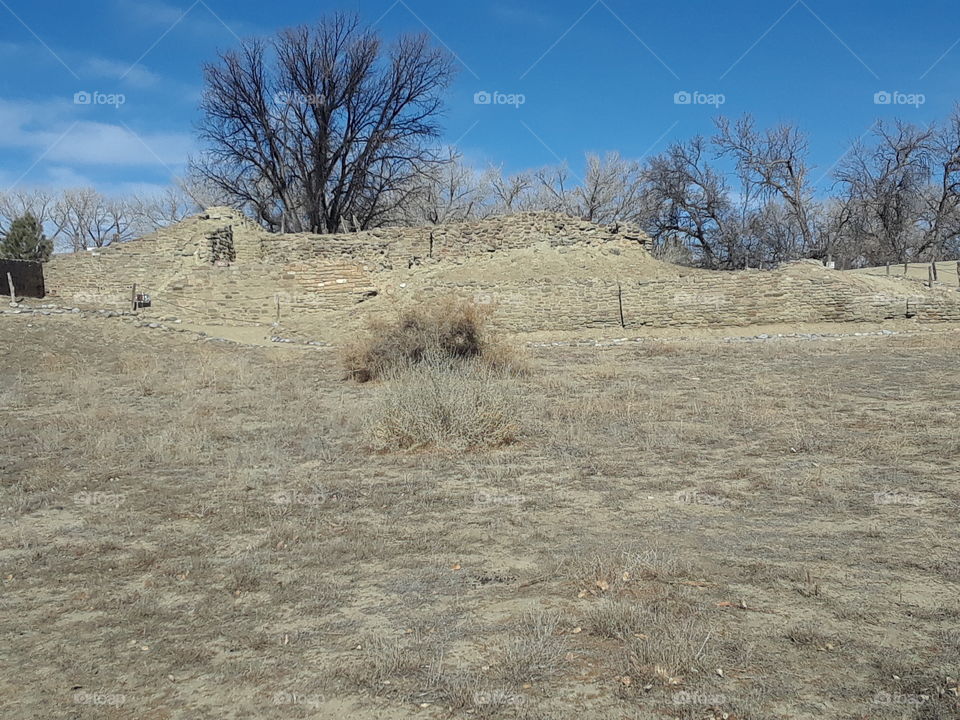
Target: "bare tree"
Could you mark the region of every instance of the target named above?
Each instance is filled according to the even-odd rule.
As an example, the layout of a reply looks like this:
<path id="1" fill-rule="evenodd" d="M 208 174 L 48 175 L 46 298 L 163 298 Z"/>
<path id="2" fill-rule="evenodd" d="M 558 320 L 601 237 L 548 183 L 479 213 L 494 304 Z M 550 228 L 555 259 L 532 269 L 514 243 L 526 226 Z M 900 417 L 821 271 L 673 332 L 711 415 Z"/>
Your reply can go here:
<path id="1" fill-rule="evenodd" d="M 899 121 L 891 127 L 879 121 L 873 131 L 873 147 L 858 141 L 835 172 L 835 177 L 841 187 L 841 193 L 851 215 L 846 227 L 847 244 L 858 249 L 867 262 L 906 261 L 917 255 L 922 233 L 918 224 L 929 184 L 931 143 L 934 137 L 934 128 L 922 128 Z"/>
<path id="2" fill-rule="evenodd" d="M 55 227 L 55 234 L 58 240 L 65 242 L 74 252 L 93 247 L 102 247 L 118 242 L 129 240 L 138 235 L 138 228 L 129 199 L 108 198 L 91 188 L 80 188 L 65 191 L 57 201 L 51 213 L 51 221 Z"/>
<path id="3" fill-rule="evenodd" d="M 57 200 L 56 193 L 40 188 L 34 188 L 4 192 L 0 192 L 0 234 L 5 233 L 15 219 L 29 214 L 37 219 L 41 226 L 46 226 L 50 220 Z"/>
<path id="4" fill-rule="evenodd" d="M 182 184 L 178 184 L 167 188 L 160 193 L 148 195 L 135 195 L 117 204 L 127 208 L 131 223 L 138 232 L 148 232 L 177 223 L 203 209 L 185 190 Z"/>
<path id="5" fill-rule="evenodd" d="M 644 184 L 646 203 L 642 224 L 657 244 L 682 244 L 692 248 L 699 256 L 704 265 L 719 267 L 732 267 L 736 261 L 729 239 L 733 236 L 729 226 L 734 212 L 725 178 L 706 162 L 707 144 L 703 137 L 698 136 L 686 143 L 676 143 L 647 163 Z"/>
<path id="6" fill-rule="evenodd" d="M 641 195 L 643 191 L 643 176 L 639 162 L 624 159 L 617 153 L 610 153 L 603 158 L 595 154 L 588 154 L 583 181 L 574 192 L 576 214 L 586 220 L 607 224 L 619 221 L 631 221 L 637 219 Z"/>
<path id="7" fill-rule="evenodd" d="M 956 105 L 944 125 L 936 129 L 929 141 L 931 179 L 921 198 L 921 218 L 922 236 L 917 251 L 918 255 L 936 261 L 944 257 L 945 252 L 957 252 L 960 248 L 957 244 L 960 237 L 960 105 Z"/>
<path id="8" fill-rule="evenodd" d="M 713 140 L 721 156 L 730 156 L 736 160 L 738 170 L 745 182 L 755 185 L 763 199 L 778 197 L 784 202 L 803 241 L 803 252 L 812 251 L 815 247 L 813 220 L 816 205 L 812 187 L 809 182 L 808 145 L 806 136 L 795 126 L 783 124 L 761 132 L 756 129 L 752 117 L 747 115 L 732 125 L 727 118 L 721 117 L 716 120 L 718 133 Z"/>
<path id="9" fill-rule="evenodd" d="M 566 163 L 560 165 L 548 166 L 533 171 L 531 176 L 533 182 L 527 202 L 531 209 L 541 210 L 575 216 L 580 215 L 577 178 Z"/>
<path id="10" fill-rule="evenodd" d="M 778 198 L 769 200 L 745 215 L 743 221 L 738 252 L 747 264 L 756 267 L 768 267 L 796 259 L 808 254 L 807 241 L 798 223 L 791 207 Z"/>
<path id="11" fill-rule="evenodd" d="M 519 173 L 505 177 L 500 171 L 492 170 L 490 183 L 497 214 L 505 214 L 543 208 L 533 201 L 534 179 L 532 173 Z"/>
<path id="12" fill-rule="evenodd" d="M 374 227 L 390 218 L 416 188 L 413 179 L 440 160 L 428 144 L 439 132 L 437 121 L 442 108 L 440 94 L 453 78 L 453 61 L 447 52 L 431 47 L 425 35 L 404 35 L 387 50 L 372 30 L 362 27 L 357 16 L 336 13 L 313 26 L 285 29 L 269 41 L 245 41 L 238 50 L 222 53 L 218 63 L 206 66 L 201 136 L 207 143 L 207 154 L 194 164 L 199 173 L 272 229 L 332 233 L 348 222 L 356 229 Z"/>
<path id="13" fill-rule="evenodd" d="M 465 164 L 462 157 L 453 147 L 446 149 L 442 162 L 427 168 L 425 172 L 413 180 L 414 190 L 407 194 L 407 201 L 400 206 L 397 220 L 407 225 L 440 224 L 465 221 L 487 216 L 492 212 L 491 201 L 492 190 L 488 176 Z"/>

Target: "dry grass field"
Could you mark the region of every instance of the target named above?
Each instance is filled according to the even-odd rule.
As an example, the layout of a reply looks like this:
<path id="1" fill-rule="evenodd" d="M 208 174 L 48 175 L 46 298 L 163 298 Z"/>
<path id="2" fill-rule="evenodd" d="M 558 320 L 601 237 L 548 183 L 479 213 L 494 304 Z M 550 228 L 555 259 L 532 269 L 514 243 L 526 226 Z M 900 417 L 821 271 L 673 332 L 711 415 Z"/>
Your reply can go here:
<path id="1" fill-rule="evenodd" d="M 527 720 L 783 718 L 940 719 L 960 717 L 960 395 L 957 333 L 754 343 L 655 341 L 605 348 L 550 347 L 531 350 L 526 372 L 497 378 L 494 396 L 513 401 L 515 426 L 492 449 L 393 449 L 383 442 L 381 415 L 404 404 L 391 381 L 345 381 L 334 351 L 227 345 L 90 317 L 0 317 L 0 716 L 7 718 L 356 718 L 515 718 Z"/>

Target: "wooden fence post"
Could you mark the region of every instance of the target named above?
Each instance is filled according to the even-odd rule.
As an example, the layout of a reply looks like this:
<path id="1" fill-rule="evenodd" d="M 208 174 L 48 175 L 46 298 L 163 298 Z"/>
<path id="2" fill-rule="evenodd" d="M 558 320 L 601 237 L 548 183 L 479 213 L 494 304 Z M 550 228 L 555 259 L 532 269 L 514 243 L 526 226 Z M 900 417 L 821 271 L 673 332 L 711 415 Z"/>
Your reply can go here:
<path id="1" fill-rule="evenodd" d="M 8 287 L 10 298 L 10 306 L 15 308 L 17 304 L 15 288 L 11 272 L 7 272 Z"/>
<path id="2" fill-rule="evenodd" d="M 133 312 L 135 313 L 137 309 L 136 294 L 136 290 L 137 286 L 135 282 L 132 286 L 131 299 L 131 307 Z"/>
<path id="3" fill-rule="evenodd" d="M 934 276 L 932 267 L 928 266 L 928 287 L 932 289 L 934 281 Z"/>
<path id="4" fill-rule="evenodd" d="M 888 261 L 886 264 L 886 274 L 889 278 L 890 274 L 890 264 Z"/>
<path id="5" fill-rule="evenodd" d="M 936 263 L 934 260 L 931 264 L 932 273 L 933 279 L 934 281 L 938 281 L 938 271 Z"/>

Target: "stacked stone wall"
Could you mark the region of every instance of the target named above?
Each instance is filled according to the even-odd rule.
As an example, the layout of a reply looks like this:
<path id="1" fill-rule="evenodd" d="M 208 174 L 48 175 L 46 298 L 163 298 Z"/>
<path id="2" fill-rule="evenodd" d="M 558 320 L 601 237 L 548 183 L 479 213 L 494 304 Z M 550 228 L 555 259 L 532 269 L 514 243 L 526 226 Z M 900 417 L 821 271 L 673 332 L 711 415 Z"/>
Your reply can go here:
<path id="1" fill-rule="evenodd" d="M 801 263 L 776 271 L 713 272 L 676 269 L 676 276 L 664 279 L 661 265 L 647 277 L 539 277 L 532 267 L 523 280 L 478 275 L 457 272 L 466 281 L 444 282 L 442 271 L 424 274 L 380 272 L 431 263 L 452 265 L 486 253 L 509 251 L 544 243 L 566 251 L 574 264 L 581 249 L 596 244 L 627 252 L 635 240 L 637 253 L 646 253 L 642 234 L 628 227 L 605 227 L 549 213 L 529 213 L 468 223 L 422 228 L 387 228 L 359 233 L 320 236 L 267 234 L 230 209 L 214 208 L 142 239 L 103 249 L 55 257 L 45 268 L 47 290 L 53 298 L 77 305 L 113 309 L 129 308 L 132 286 L 152 295 L 155 304 L 148 313 L 180 316 L 204 322 L 273 322 L 278 308 L 284 322 L 357 322 L 362 316 L 393 311 L 399 305 L 457 295 L 497 307 L 493 321 L 510 330 L 575 330 L 579 328 L 708 327 L 831 322 L 874 322 L 909 317 L 921 322 L 960 321 L 960 293 L 943 287 L 925 288 L 922 283 L 827 270 L 815 263 Z M 410 277 L 409 286 L 395 278 Z"/>
<path id="2" fill-rule="evenodd" d="M 378 269 L 404 267 L 433 260 L 455 262 L 498 251 L 524 248 L 544 241 L 555 247 L 582 243 L 601 243 L 626 239 L 635 241 L 641 247 L 649 240 L 642 232 L 628 226 L 603 226 L 553 213 L 522 213 L 515 215 L 472 222 L 417 228 L 387 228 L 355 233 L 317 236 L 304 234 L 266 236 L 262 243 L 262 258 L 268 262 L 279 262 L 322 260 L 361 261 L 374 265 Z"/>
<path id="3" fill-rule="evenodd" d="M 793 270 L 696 273 L 691 276 L 665 280 L 598 279 L 503 283 L 470 282 L 447 286 L 436 282 L 425 288 L 386 287 L 387 302 L 368 308 L 373 313 L 388 313 L 395 307 L 456 296 L 496 307 L 493 323 L 511 331 L 562 330 L 595 327 L 632 329 L 649 328 L 703 328 L 765 324 L 790 324 L 840 322 L 881 322 L 885 320 L 913 318 L 920 322 L 960 321 L 960 293 L 952 289 L 927 289 L 918 283 L 904 282 L 898 287 L 868 282 L 851 282 L 848 274 L 825 269 L 797 272 Z"/>

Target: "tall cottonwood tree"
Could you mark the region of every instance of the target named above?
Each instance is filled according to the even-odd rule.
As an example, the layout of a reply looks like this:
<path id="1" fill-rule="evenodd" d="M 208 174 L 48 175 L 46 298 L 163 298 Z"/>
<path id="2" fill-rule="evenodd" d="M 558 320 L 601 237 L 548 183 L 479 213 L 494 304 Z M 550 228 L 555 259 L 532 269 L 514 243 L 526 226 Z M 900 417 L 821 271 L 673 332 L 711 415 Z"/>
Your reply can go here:
<path id="1" fill-rule="evenodd" d="M 198 173 L 273 230 L 334 232 L 342 228 L 364 229 L 378 225 L 395 213 L 417 186 L 413 179 L 443 159 L 430 146 L 439 133 L 438 120 L 442 111 L 442 93 L 454 76 L 452 55 L 431 45 L 426 35 L 403 35 L 387 48 L 375 31 L 363 26 L 357 16 L 343 13 L 328 16 L 315 25 L 286 29 L 268 40 L 249 40 L 205 67 L 205 84 L 200 131 L 208 150 L 195 164 Z"/>

